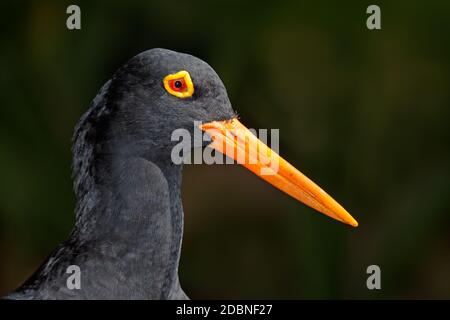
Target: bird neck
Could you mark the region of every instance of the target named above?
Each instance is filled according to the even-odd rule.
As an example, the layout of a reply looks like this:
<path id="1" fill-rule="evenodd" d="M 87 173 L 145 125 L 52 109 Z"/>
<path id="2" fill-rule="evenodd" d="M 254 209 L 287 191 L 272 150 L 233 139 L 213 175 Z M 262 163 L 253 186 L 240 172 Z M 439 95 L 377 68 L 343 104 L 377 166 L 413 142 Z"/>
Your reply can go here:
<path id="1" fill-rule="evenodd" d="M 95 162 L 93 176 L 86 180 L 92 180 L 89 189 L 82 195 L 78 197 L 76 226 L 72 236 L 101 250 L 105 264 L 109 260 L 118 264 L 117 268 L 135 276 L 144 274 L 151 292 L 159 292 L 161 298 L 179 288 L 178 271 L 183 230 L 183 213 L 181 197 L 182 166 L 174 165 L 170 160 L 162 159 L 150 161 L 139 157 L 135 158 L 131 157 L 123 158 L 115 156 L 114 158 L 102 157 Z"/>

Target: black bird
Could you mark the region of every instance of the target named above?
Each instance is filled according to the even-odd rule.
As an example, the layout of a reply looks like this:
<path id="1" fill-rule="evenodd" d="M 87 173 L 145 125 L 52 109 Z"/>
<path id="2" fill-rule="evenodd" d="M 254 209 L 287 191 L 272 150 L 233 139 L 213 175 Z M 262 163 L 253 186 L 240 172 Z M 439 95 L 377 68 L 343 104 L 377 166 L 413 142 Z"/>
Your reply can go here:
<path id="1" fill-rule="evenodd" d="M 201 127 L 213 140 L 211 147 L 235 159 L 242 155 L 252 158 L 257 150 L 265 150 L 270 159 L 277 161 L 278 166 L 274 169 L 260 159 L 242 163 L 249 169 L 278 188 L 319 211 L 355 227 L 358 223 L 336 202 L 321 189 L 251 134 L 237 119 L 222 81 L 208 64 L 193 56 L 163 49 L 152 49 L 135 56 L 116 71 L 112 78 L 104 85 L 76 126 L 73 139 L 73 170 L 74 190 L 77 199 L 75 225 L 68 239 L 56 248 L 38 270 L 17 290 L 5 297 L 11 299 L 188 299 L 179 284 L 178 271 L 183 229 L 183 212 L 180 190 L 182 175 L 182 165 L 173 163 L 170 152 L 176 143 L 171 138 L 172 131 L 181 127 L 194 135 L 194 121 L 203 121 Z M 81 288 L 68 288 L 68 266 L 79 266 Z M 238 142 L 246 139 L 248 143 L 242 148 Z M 262 169 L 270 170 L 268 174 L 261 173 Z"/>

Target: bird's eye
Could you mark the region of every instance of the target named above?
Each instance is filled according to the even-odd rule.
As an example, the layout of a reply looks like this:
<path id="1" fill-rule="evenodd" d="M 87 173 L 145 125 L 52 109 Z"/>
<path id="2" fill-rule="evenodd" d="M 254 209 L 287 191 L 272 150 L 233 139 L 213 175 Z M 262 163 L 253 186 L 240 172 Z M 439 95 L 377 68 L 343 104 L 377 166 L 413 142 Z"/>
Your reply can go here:
<path id="1" fill-rule="evenodd" d="M 183 70 L 176 73 L 167 75 L 163 80 L 164 86 L 167 92 L 179 98 L 184 98 L 191 97 L 194 92 L 194 87 L 190 76 L 188 72 Z"/>

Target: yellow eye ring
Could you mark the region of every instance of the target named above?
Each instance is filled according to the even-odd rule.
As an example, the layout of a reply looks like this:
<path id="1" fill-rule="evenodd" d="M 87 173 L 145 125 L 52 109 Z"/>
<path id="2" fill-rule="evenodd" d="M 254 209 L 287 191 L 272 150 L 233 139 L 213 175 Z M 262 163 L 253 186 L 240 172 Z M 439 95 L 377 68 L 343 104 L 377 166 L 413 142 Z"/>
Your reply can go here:
<path id="1" fill-rule="evenodd" d="M 175 96 L 179 98 L 187 98 L 192 96 L 194 92 L 194 86 L 190 75 L 187 71 L 183 70 L 173 74 L 169 74 L 163 79 L 164 87 L 168 93 Z"/>

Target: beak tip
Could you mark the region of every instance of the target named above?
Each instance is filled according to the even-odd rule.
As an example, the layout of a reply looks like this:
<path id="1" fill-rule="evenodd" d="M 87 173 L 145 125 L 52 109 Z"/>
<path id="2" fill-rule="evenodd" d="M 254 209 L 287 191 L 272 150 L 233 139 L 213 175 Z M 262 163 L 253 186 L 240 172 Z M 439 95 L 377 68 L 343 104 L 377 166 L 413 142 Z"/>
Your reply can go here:
<path id="1" fill-rule="evenodd" d="M 353 219 L 353 220 L 348 223 L 351 225 L 351 226 L 356 228 L 357 226 L 358 228 L 358 224 L 359 225 L 357 221 Z"/>

